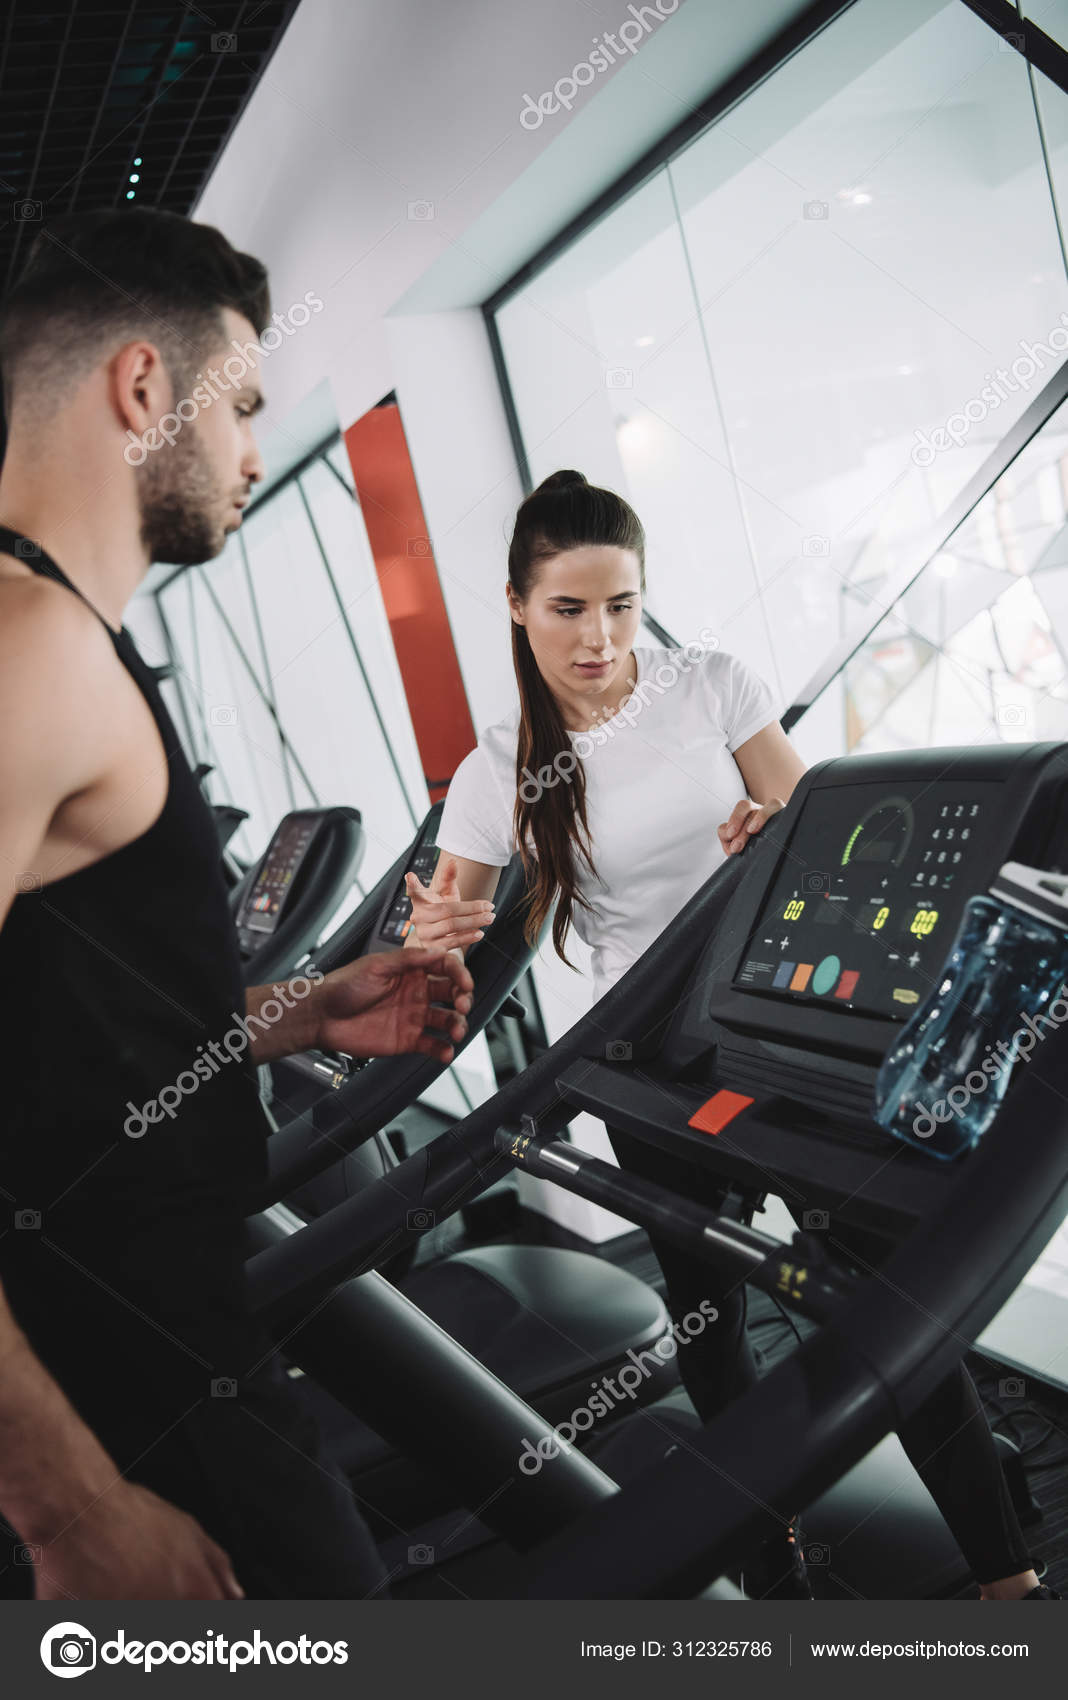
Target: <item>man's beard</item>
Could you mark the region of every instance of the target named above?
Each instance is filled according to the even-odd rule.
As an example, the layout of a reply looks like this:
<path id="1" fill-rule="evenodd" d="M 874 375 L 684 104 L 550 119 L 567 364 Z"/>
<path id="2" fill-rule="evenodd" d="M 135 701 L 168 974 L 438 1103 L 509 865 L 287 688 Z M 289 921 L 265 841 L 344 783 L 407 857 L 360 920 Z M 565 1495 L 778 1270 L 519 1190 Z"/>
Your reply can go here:
<path id="1" fill-rule="evenodd" d="M 221 553 L 227 538 L 219 523 L 210 517 L 219 504 L 219 488 L 213 469 L 190 424 L 185 424 L 173 442 L 150 452 L 136 474 L 141 524 L 141 537 L 150 561 L 187 565 L 201 564 Z"/>

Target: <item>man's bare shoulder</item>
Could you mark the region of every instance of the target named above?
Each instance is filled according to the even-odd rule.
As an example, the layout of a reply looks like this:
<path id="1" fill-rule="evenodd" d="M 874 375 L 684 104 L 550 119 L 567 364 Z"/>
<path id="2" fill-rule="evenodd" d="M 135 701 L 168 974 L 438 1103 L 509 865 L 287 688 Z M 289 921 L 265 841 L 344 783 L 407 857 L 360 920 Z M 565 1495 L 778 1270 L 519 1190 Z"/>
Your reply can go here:
<path id="1" fill-rule="evenodd" d="M 118 728 L 123 725 L 125 672 L 102 621 L 75 593 L 51 580 L 0 577 L 0 766 L 6 781 L 21 790 L 24 775 L 34 767 L 51 775 L 58 787 L 57 800 L 78 787 L 93 783 L 107 760 Z"/>
<path id="2" fill-rule="evenodd" d="M 0 652 L 7 680 L 16 679 L 23 688 L 27 677 L 36 674 L 53 687 L 59 680 L 72 693 L 81 691 L 89 680 L 97 684 L 121 667 L 103 622 L 79 596 L 52 580 L 34 576 L 5 576 L 0 564 Z"/>

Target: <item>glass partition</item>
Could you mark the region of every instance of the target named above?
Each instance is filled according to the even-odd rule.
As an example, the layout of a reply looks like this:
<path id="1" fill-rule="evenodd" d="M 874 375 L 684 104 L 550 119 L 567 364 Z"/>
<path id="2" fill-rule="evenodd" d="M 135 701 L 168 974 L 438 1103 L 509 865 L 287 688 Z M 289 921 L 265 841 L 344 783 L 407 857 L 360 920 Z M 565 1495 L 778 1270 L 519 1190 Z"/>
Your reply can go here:
<path id="1" fill-rule="evenodd" d="M 344 803 L 360 808 L 367 841 L 359 884 L 368 889 L 407 846 L 429 803 L 372 558 L 341 445 L 335 442 L 251 510 L 219 559 L 179 574 L 158 593 L 158 605 L 180 663 L 176 681 L 193 738 L 193 758 L 216 768 L 208 783 L 213 800 L 231 802 L 249 812 L 232 845 L 245 861 L 259 857 L 280 817 L 295 807 Z"/>
<path id="2" fill-rule="evenodd" d="M 533 479 L 568 464 L 626 493 L 649 531 L 649 610 L 682 642 L 707 625 L 764 677 L 785 706 L 826 656 L 851 633 L 860 638 L 881 615 L 899 578 L 921 570 L 928 531 L 1059 365 L 1068 346 L 1068 287 L 1026 61 L 958 0 L 860 0 L 503 303 L 495 320 Z M 851 711 L 840 697 L 833 717 L 823 704 L 821 738 L 848 749 Z M 1068 121 L 1068 99 L 1049 86 L 1057 133 Z"/>

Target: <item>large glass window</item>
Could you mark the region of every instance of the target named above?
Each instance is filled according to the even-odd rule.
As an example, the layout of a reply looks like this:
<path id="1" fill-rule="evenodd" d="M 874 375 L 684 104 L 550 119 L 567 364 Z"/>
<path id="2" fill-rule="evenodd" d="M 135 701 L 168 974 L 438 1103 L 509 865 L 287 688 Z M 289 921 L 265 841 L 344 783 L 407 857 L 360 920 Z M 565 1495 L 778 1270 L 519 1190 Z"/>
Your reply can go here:
<path id="1" fill-rule="evenodd" d="M 1068 407 L 1065 403 L 1007 469 L 866 640 L 845 668 L 844 689 L 850 749 L 873 750 L 977 742 L 990 735 L 1006 741 L 1068 741 Z"/>
<path id="2" fill-rule="evenodd" d="M 1027 63 L 958 0 L 859 1 L 512 296 L 497 312 L 497 325 L 533 478 L 570 463 L 627 494 L 648 527 L 650 611 L 683 642 L 705 625 L 768 680 L 785 708 L 836 644 L 871 630 L 901 577 L 921 570 L 929 531 L 1061 362 L 1068 339 L 1068 288 Z M 850 747 L 851 713 L 838 688 L 818 716 L 821 754 Z M 1047 85 L 1052 128 L 1068 123 L 1068 99 Z"/>
<path id="3" fill-rule="evenodd" d="M 340 443 L 333 443 L 251 511 L 218 560 L 180 573 L 158 593 L 157 602 L 179 662 L 174 683 L 181 696 L 179 725 L 191 737 L 193 758 L 216 768 L 207 785 L 214 800 L 234 803 L 250 814 L 233 842 L 236 852 L 249 862 L 261 854 L 281 816 L 295 807 L 344 803 L 361 808 L 367 844 L 359 884 L 372 886 L 410 841 L 429 803 L 373 560 Z"/>

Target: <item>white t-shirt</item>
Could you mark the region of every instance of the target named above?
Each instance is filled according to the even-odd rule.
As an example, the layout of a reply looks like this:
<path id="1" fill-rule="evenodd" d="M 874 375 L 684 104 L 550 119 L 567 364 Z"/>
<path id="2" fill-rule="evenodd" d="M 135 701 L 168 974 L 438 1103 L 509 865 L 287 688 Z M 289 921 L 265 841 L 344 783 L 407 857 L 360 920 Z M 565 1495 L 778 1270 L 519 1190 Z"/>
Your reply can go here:
<path id="1" fill-rule="evenodd" d="M 777 718 L 770 694 L 761 680 L 736 658 L 714 650 L 697 657 L 683 649 L 635 648 L 636 687 L 614 716 L 588 733 L 568 733 L 574 755 L 584 761 L 589 825 L 597 880 L 577 856 L 578 887 L 593 907 L 590 913 L 575 905 L 573 920 L 576 933 L 591 947 L 595 1001 L 631 966 L 725 858 L 716 830 L 747 792 L 732 752 Z M 436 841 L 442 850 L 484 864 L 505 866 L 517 847 L 512 828 L 515 795 L 519 706 L 504 720 L 489 728 L 457 769 L 449 788 Z M 570 761 L 566 760 L 547 777 L 564 784 Z"/>

